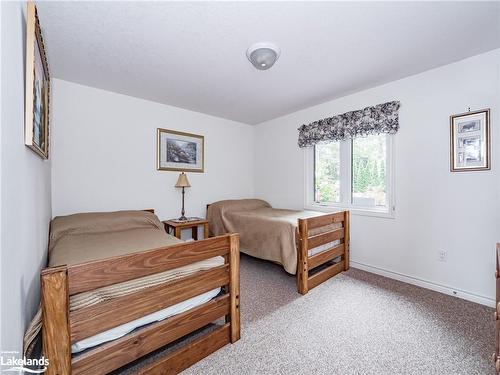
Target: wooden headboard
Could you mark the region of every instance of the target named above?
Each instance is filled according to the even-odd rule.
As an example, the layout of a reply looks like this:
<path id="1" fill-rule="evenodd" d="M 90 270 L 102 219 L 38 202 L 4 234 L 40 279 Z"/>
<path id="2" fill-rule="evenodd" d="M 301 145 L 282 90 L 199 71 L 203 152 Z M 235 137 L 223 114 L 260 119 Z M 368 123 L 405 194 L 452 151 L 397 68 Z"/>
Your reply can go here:
<path id="1" fill-rule="evenodd" d="M 155 213 L 154 209 L 144 209 L 141 211 L 152 212 L 150 213 Z"/>

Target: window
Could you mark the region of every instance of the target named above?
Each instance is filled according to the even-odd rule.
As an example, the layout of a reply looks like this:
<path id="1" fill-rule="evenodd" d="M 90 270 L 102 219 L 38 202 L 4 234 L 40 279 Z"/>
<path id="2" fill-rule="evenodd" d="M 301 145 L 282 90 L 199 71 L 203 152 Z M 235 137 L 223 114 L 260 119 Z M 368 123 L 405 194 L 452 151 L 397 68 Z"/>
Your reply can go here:
<path id="1" fill-rule="evenodd" d="M 352 140 L 352 204 L 357 206 L 374 207 L 387 207 L 387 190 L 386 167 L 387 162 L 386 151 L 386 135 L 376 135 L 365 138 L 356 138 Z"/>
<path id="2" fill-rule="evenodd" d="M 392 216 L 394 208 L 392 200 L 393 193 L 391 188 L 392 184 L 392 135 L 381 134 L 345 141 L 320 144 L 307 150 L 306 165 L 307 177 L 306 195 L 307 193 L 306 206 L 312 208 L 325 207 L 344 208 L 356 211 L 372 212 L 386 216 Z"/>
<path id="3" fill-rule="evenodd" d="M 322 144 L 315 146 L 315 161 L 314 165 L 315 171 L 314 177 L 315 183 L 315 187 L 314 198 L 315 202 L 328 203 L 340 203 L 340 151 L 339 142 L 333 142 L 328 144 Z"/>

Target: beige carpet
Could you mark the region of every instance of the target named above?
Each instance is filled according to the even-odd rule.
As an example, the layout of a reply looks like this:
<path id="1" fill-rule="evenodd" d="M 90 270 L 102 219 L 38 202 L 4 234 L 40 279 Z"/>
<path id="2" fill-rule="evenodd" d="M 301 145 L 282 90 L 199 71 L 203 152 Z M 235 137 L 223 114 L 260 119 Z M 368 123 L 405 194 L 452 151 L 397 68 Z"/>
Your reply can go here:
<path id="1" fill-rule="evenodd" d="M 335 277 L 313 290 L 307 296 L 299 296 L 295 291 L 295 279 L 287 275 L 276 265 L 244 256 L 241 263 L 241 289 L 242 339 L 233 345 L 228 345 L 187 370 L 182 374 L 403 374 L 442 375 L 447 374 L 482 375 L 495 374 L 489 359 L 494 350 L 493 309 L 354 269 Z"/>

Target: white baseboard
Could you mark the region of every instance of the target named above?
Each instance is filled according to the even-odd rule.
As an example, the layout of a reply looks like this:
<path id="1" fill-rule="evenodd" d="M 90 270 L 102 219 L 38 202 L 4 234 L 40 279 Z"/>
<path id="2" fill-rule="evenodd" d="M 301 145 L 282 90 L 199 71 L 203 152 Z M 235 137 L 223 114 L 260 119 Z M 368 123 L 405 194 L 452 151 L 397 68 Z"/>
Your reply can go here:
<path id="1" fill-rule="evenodd" d="M 446 294 L 491 307 L 495 307 L 495 300 L 487 297 L 464 291 L 417 278 L 391 271 L 350 260 L 350 265 L 351 267 L 376 274 L 403 282 Z"/>

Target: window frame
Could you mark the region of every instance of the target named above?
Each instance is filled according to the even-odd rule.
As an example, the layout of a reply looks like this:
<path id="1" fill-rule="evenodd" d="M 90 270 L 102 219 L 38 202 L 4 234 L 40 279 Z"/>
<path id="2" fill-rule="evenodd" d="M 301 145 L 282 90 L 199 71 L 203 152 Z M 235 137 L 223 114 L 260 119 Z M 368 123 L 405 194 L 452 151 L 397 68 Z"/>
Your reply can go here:
<path id="1" fill-rule="evenodd" d="M 336 211 L 342 209 L 348 210 L 353 214 L 358 215 L 379 217 L 386 218 L 395 218 L 395 212 L 396 208 L 395 201 L 394 177 L 395 173 L 394 148 L 395 141 L 394 136 L 386 134 L 386 192 L 387 206 L 383 208 L 355 205 L 352 202 L 352 140 L 341 141 L 339 158 L 340 162 L 340 202 L 320 203 L 314 201 L 315 195 L 315 147 L 309 147 L 304 149 L 305 174 L 304 203 L 305 209 L 327 212 Z"/>

